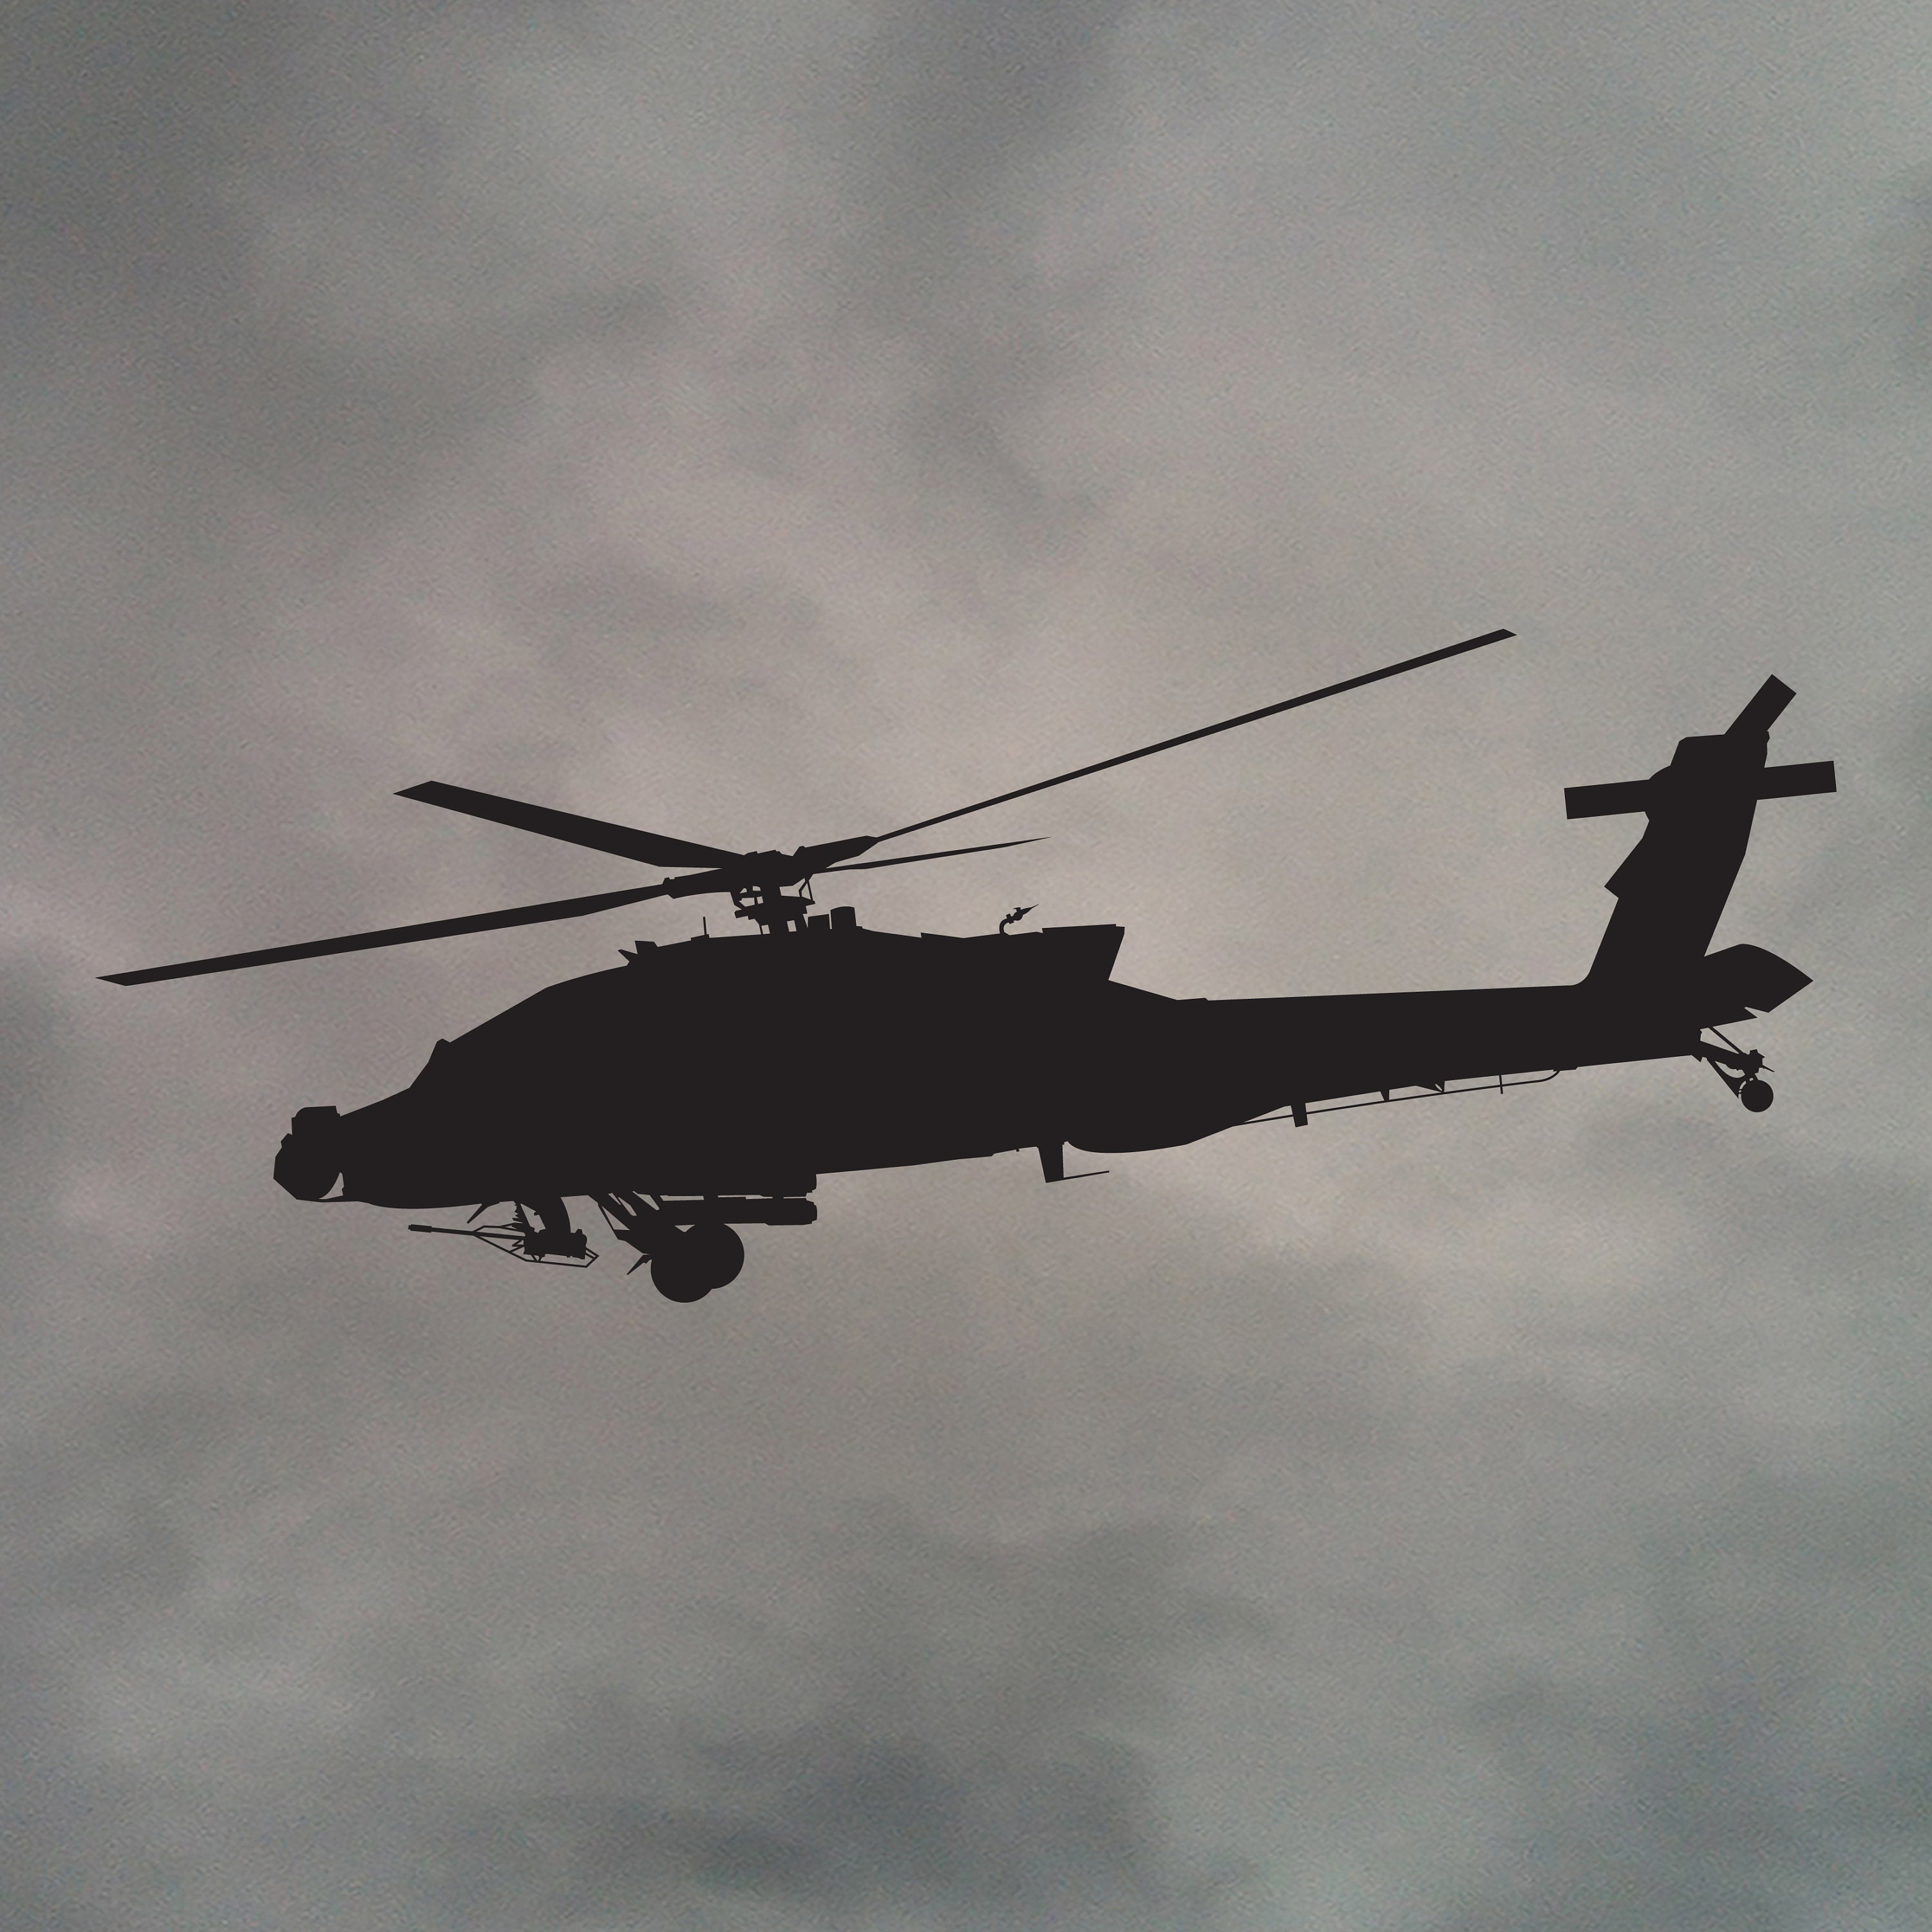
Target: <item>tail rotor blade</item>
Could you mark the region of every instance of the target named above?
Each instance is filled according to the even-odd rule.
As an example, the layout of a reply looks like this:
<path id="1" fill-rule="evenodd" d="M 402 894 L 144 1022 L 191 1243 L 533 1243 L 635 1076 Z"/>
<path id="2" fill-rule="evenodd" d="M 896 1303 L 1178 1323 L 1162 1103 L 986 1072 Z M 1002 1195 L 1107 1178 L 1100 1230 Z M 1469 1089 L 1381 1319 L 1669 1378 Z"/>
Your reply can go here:
<path id="1" fill-rule="evenodd" d="M 1766 732 L 1796 694 L 1792 688 L 1774 676 L 1768 677 L 1728 729 L 1725 736 L 1735 738 Z"/>

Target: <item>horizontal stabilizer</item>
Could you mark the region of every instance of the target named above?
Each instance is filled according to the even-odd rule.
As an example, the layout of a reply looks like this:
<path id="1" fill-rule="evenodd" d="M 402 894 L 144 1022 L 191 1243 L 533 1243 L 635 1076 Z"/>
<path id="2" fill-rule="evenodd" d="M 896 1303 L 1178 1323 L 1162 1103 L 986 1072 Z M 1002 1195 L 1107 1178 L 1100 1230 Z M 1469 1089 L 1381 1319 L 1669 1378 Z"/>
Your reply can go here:
<path id="1" fill-rule="evenodd" d="M 1827 760 L 1765 769 L 1759 780 L 1756 794 L 1758 800 L 1835 793 L 1834 761 Z"/>
<path id="2" fill-rule="evenodd" d="M 1652 780 L 1646 779 L 1564 788 L 1566 816 L 1572 819 L 1641 812 L 1649 809 Z M 1822 760 L 1766 769 L 1756 776 L 1753 796 L 1758 800 L 1835 792 L 1835 772 L 1833 760 Z"/>
<path id="3" fill-rule="evenodd" d="M 1570 820 L 1645 811 L 1649 796 L 1649 780 L 1640 780 L 1564 788 L 1566 816 Z"/>
<path id="4" fill-rule="evenodd" d="M 1775 1008 L 1811 982 L 1809 976 L 1784 959 L 1764 949 L 1750 944 L 1736 944 L 1702 958 L 1697 967 L 1698 1016 L 1700 1024 L 1711 1026 L 1740 1022 Z"/>

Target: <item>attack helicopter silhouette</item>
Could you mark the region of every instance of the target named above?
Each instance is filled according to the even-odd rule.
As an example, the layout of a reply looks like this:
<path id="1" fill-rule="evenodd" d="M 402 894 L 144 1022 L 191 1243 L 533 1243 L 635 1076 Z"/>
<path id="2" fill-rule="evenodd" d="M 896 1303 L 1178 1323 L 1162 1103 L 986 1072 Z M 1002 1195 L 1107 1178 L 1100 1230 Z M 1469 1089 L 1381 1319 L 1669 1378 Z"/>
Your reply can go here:
<path id="1" fill-rule="evenodd" d="M 1528 1084 L 1583 1066 L 1684 1056 L 1707 1063 L 1750 1111 L 1772 1104 L 1762 1053 L 1740 1048 L 1719 1030 L 1773 1010 L 1810 982 L 1795 966 L 1749 944 L 1706 952 L 1745 852 L 1758 800 L 1834 790 L 1832 763 L 1767 766 L 1768 730 L 1795 694 L 1772 676 L 1724 733 L 1682 740 L 1670 764 L 1646 779 L 1567 788 L 1568 817 L 1643 812 L 1648 826 L 1608 886 L 1617 901 L 1588 974 L 1572 985 L 1226 1000 L 1177 1000 L 1112 981 L 1123 928 L 1096 924 L 1014 933 L 1022 907 L 983 936 L 903 935 L 861 928 L 850 906 L 814 911 L 814 878 L 1011 848 L 1024 839 L 871 860 L 861 856 L 893 839 L 1508 639 L 1500 629 L 878 835 L 742 854 L 431 781 L 398 795 L 658 867 L 698 868 L 640 887 L 103 976 L 127 986 L 577 916 L 661 898 L 726 894 L 758 937 L 638 944 L 620 967 L 552 985 L 435 1050 L 409 1088 L 343 1115 L 332 1105 L 297 1111 L 273 1166 L 276 1180 L 296 1198 L 435 1210 L 479 1203 L 464 1228 L 410 1227 L 478 1238 L 524 1260 L 584 1266 L 596 1258 L 563 1204 L 587 1196 L 668 1299 L 691 1303 L 736 1277 L 745 1258 L 736 1226 L 809 1224 L 820 1174 L 1036 1150 L 1045 1181 L 1066 1180 L 1066 1148 L 1106 1154 L 1174 1146 L 1253 1121 Z M 490 1207 L 508 1204 L 507 1220 L 474 1226 Z"/>

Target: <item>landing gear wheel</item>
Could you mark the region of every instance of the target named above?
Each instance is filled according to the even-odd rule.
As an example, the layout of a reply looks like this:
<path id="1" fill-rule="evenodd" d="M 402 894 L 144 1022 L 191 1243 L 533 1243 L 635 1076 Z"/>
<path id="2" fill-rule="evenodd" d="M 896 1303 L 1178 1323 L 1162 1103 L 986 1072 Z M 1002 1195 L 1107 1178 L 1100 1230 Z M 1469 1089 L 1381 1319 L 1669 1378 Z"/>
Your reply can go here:
<path id="1" fill-rule="evenodd" d="M 746 1254 L 742 1240 L 729 1223 L 700 1222 L 682 1232 L 653 1256 L 650 1265 L 652 1283 L 664 1298 L 680 1304 L 692 1304 L 735 1279 L 742 1269 Z"/>
<path id="2" fill-rule="evenodd" d="M 1754 1077 L 1743 1081 L 1738 1090 L 1738 1098 L 1746 1109 L 1755 1112 L 1762 1112 L 1771 1107 L 1774 1097 L 1773 1090 L 1768 1083 L 1760 1078 Z"/>

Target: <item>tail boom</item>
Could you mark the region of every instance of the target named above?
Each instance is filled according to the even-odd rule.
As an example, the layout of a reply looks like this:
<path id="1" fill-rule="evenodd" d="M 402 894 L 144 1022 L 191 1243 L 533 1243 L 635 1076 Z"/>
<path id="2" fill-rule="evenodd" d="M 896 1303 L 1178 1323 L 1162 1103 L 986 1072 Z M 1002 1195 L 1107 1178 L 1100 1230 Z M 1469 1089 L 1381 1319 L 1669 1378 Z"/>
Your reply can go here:
<path id="1" fill-rule="evenodd" d="M 1676 989 L 1635 999 L 1624 989 L 1588 984 L 1210 1001 L 1166 1001 L 1124 986 L 1120 1025 L 1066 1090 L 1082 1097 L 1067 1120 L 1065 1139 L 1089 1152 L 1112 1153 L 1184 1144 L 1268 1112 L 1375 1092 L 1697 1054 L 1700 1030 L 1735 1006 L 1741 986 L 1760 994 L 1772 973 L 1744 960 L 1718 976 L 1692 975 Z M 1803 976 L 1766 953 L 1756 958 L 1803 984 Z"/>

